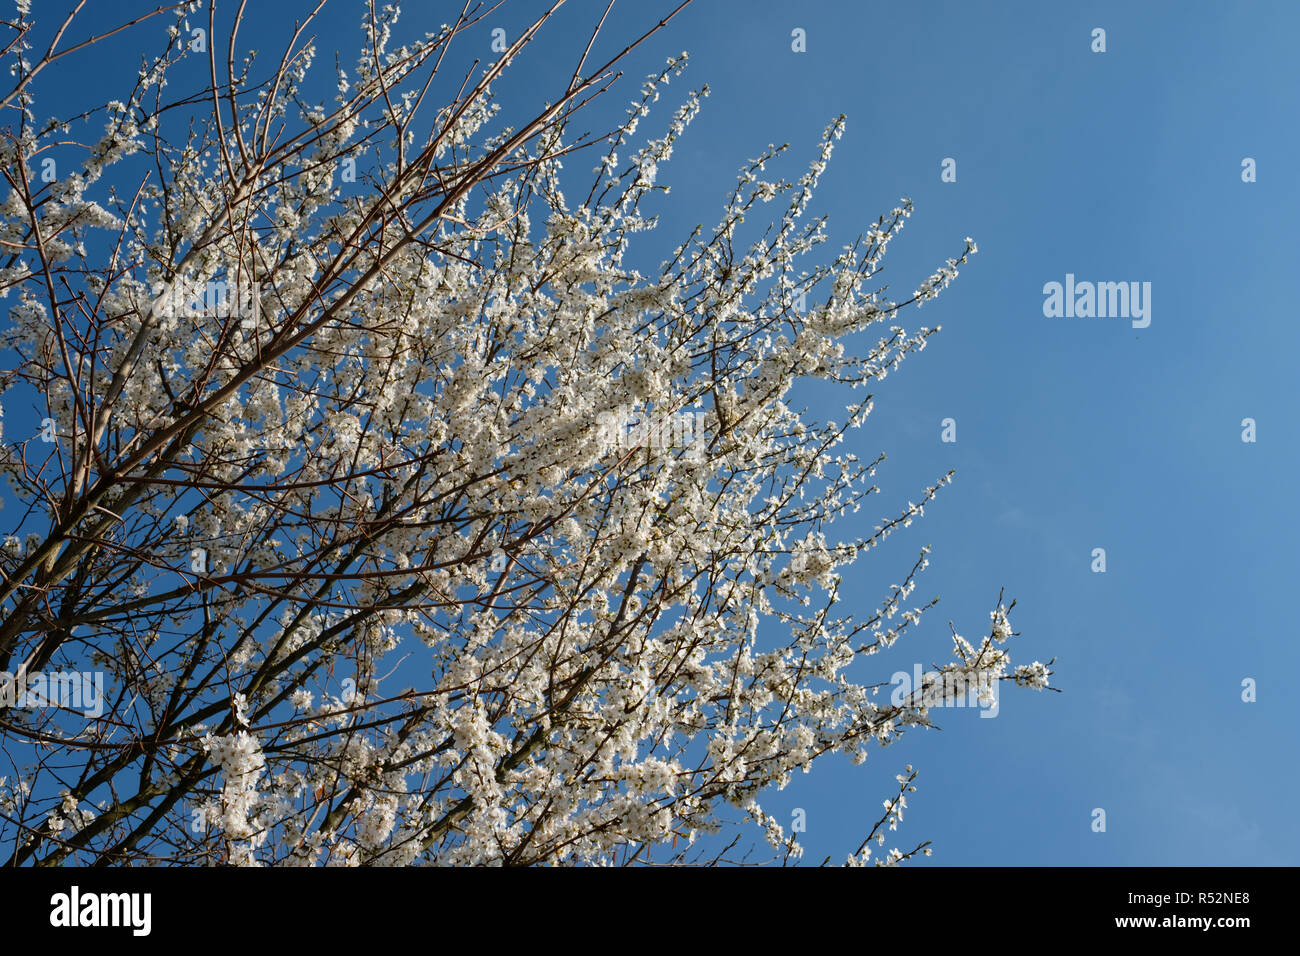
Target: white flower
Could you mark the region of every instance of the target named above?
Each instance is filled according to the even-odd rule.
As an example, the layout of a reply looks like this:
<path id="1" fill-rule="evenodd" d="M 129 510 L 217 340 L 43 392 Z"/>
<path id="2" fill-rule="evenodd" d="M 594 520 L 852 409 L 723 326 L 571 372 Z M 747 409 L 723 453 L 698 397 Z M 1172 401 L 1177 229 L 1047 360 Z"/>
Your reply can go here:
<path id="1" fill-rule="evenodd" d="M 883 253 L 913 209 L 908 199 L 836 254 L 809 209 L 845 123 L 834 118 L 791 177 L 764 179 L 785 147 L 770 146 L 745 165 L 713 224 L 687 234 L 659 266 L 653 211 L 679 141 L 708 92 L 687 93 L 655 138 L 636 137 L 637 121 L 686 64 L 684 54 L 651 76 L 606 146 L 593 189 L 566 193 L 574 142 L 562 124 L 536 124 L 515 146 L 486 84 L 413 120 L 425 77 L 455 29 L 396 47 L 394 8 L 366 9 L 356 64 L 329 66 L 335 102 L 318 106 L 310 44 L 261 90 L 244 84 L 232 125 L 210 122 L 210 98 L 171 96 L 162 121 L 152 104 L 187 43 L 176 26 L 170 53 L 133 68 L 79 169 L 62 170 L 34 203 L 24 189 L 0 195 L 0 238 L 20 251 L 38 224 L 47 254 L 0 267 L 0 294 L 11 292 L 0 344 L 18 366 L 0 377 L 0 400 L 27 402 L 30 382 L 58 432 L 0 460 L 22 509 L 26 543 L 0 532 L 6 574 L 24 552 L 51 557 L 22 580 L 5 580 L 16 662 L 35 650 L 62 607 L 81 625 L 59 653 L 84 654 L 112 683 L 109 698 L 134 702 L 148 750 L 113 779 L 138 790 L 184 768 L 199 740 L 211 767 L 181 805 L 205 815 L 186 858 L 276 863 L 497 865 L 508 861 L 608 865 L 730 826 L 732 801 L 781 853 L 796 854 L 794 839 L 757 801 L 831 753 L 859 762 L 926 718 L 922 705 L 997 688 L 1009 667 L 1007 609 L 993 611 L 990 638 L 954 641 L 955 656 L 907 706 L 884 707 L 866 657 L 906 642 L 929 606 L 908 607 L 927 553 L 874 608 L 843 606 L 865 585 L 849 566 L 895 531 L 921 521 L 947 475 L 894 513 L 846 530 L 834 520 L 872 503 L 875 464 L 852 454 L 873 404 L 861 399 L 937 330 L 905 328 L 877 280 Z M 87 856 L 118 841 L 117 829 L 87 835 L 88 805 L 54 797 L 63 757 L 34 770 L 39 806 L 86 837 Z M 55 123 L 0 143 L 13 169 L 77 136 Z M 162 171 L 128 198 L 107 167 L 144 150 Z M 35 450 L 74 469 L 71 512 L 33 467 Z M 968 238 L 964 254 L 942 262 L 916 291 L 928 305 L 976 249 Z M 900 791 L 886 801 L 888 830 L 899 828 L 908 804 Z M 265 135 L 276 137 L 267 169 L 245 168 Z M 1037 663 L 1015 670 L 1016 681 L 1044 688 L 1047 669 Z M 810 378 L 821 407 L 807 413 L 791 403 Z M 50 314 L 47 279 L 79 306 Z M 116 816 L 137 793 L 99 789 Z M 171 818 L 139 842 L 137 860 L 153 852 Z M 0 794 L 4 815 L 21 817 L 13 788 Z M 87 232 L 114 228 L 106 256 Z M 85 427 L 103 438 L 86 458 Z M 877 862 L 866 846 L 847 865 Z M 417 129 L 437 137 L 422 153 Z"/>
<path id="2" fill-rule="evenodd" d="M 1019 685 L 1041 690 L 1048 687 L 1049 672 L 1047 666 L 1038 661 L 1034 661 L 1030 664 L 1017 666 L 1014 673 L 1015 682 Z"/>
<path id="3" fill-rule="evenodd" d="M 1007 616 L 1006 610 L 1000 605 L 996 610 L 989 613 L 993 623 L 992 626 L 993 636 L 995 640 L 1002 641 L 1011 636 L 1013 632 Z"/>

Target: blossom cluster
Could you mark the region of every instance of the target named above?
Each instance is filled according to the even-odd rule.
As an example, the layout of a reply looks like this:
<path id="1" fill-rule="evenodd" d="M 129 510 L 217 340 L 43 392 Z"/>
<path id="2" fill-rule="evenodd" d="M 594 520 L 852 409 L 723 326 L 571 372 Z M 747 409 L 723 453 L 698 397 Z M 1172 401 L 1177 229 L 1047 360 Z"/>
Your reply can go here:
<path id="1" fill-rule="evenodd" d="M 976 249 L 973 242 L 900 303 L 874 284 L 885 250 L 913 210 L 906 200 L 834 256 L 815 258 L 826 232 L 808 206 L 846 123 L 834 118 L 794 181 L 767 172 L 788 150 L 774 145 L 744 164 L 715 224 L 695 231 L 652 268 L 637 243 L 678 141 L 701 110 L 708 87 L 686 91 L 657 134 L 636 141 L 653 105 L 687 66 L 683 54 L 647 80 L 588 183 L 562 165 L 584 141 L 559 105 L 506 127 L 491 92 L 506 58 L 434 115 L 418 112 L 428 80 L 466 21 L 395 48 L 395 7 L 362 17 L 363 54 L 336 74 L 333 106 L 307 96 L 313 46 L 298 48 L 272 84 L 233 62 L 235 92 L 201 123 L 157 107 L 162 86 L 193 62 L 178 11 L 163 52 L 134 76 L 80 168 L 35 200 L 18 187 L 0 202 L 0 240 L 27 251 L 0 270 L 0 292 L 9 298 L 0 402 L 38 406 L 56 441 L 6 446 L 0 465 L 27 518 L 5 532 L 0 653 L 22 660 L 54 652 L 89 658 L 109 675 L 109 699 L 131 703 L 89 726 L 43 728 L 86 765 L 60 795 L 34 756 L 29 779 L 0 784 L 0 858 L 22 862 L 164 851 L 185 862 L 304 865 L 601 863 L 708 858 L 711 834 L 745 820 L 794 857 L 799 848 L 762 805 L 763 797 L 832 752 L 857 760 L 929 720 L 923 702 L 880 700 L 871 660 L 905 640 L 933 604 L 910 601 L 929 549 L 864 621 L 843 610 L 845 578 L 865 579 L 868 552 L 911 526 L 953 476 L 941 475 L 913 503 L 877 504 L 879 459 L 861 460 L 848 439 L 874 408 L 861 398 L 821 421 L 793 404 L 801 381 L 872 390 L 937 330 L 903 325 L 903 310 L 937 296 Z M 999 602 L 990 634 L 977 648 L 955 634 L 953 672 L 976 683 L 1008 676 L 1010 620 Z M 219 297 L 189 296 L 184 308 L 150 309 L 156 289 L 208 289 L 225 282 L 256 290 L 257 330 L 241 330 Z M 636 408 L 691 415 L 690 443 L 649 432 L 611 441 L 604 413 Z M 27 175 L 45 142 L 24 91 L 25 129 L 4 158 Z M 870 534 L 839 536 L 835 521 L 866 506 L 883 516 Z M 1042 689 L 1051 671 L 1037 662 L 1013 670 L 1015 682 Z M 565 104 L 593 93 L 600 78 L 573 77 Z M 894 824 L 907 804 L 902 791 L 888 806 Z"/>

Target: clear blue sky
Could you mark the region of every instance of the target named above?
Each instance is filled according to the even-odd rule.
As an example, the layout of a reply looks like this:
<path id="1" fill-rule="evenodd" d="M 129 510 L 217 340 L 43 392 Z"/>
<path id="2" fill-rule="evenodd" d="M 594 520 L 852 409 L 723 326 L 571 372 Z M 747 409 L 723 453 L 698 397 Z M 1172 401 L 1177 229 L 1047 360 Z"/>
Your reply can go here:
<path id="1" fill-rule="evenodd" d="M 1018 661 L 1056 657 L 1058 695 L 1005 687 L 996 720 L 967 709 L 936 713 L 942 732 L 912 732 L 859 767 L 826 762 L 766 802 L 780 819 L 807 810 L 806 861 L 842 860 L 880 815 L 894 775 L 909 761 L 922 771 L 895 843 L 905 850 L 928 838 L 936 847 L 926 864 L 1294 864 L 1300 861 L 1300 828 L 1294 815 L 1298 703 L 1286 676 L 1299 663 L 1294 622 L 1300 508 L 1295 499 L 1299 333 L 1295 319 L 1300 85 L 1294 50 L 1300 7 L 1289 3 L 895 3 L 708 0 L 686 9 L 631 73 L 636 81 L 666 52 L 691 51 L 687 82 L 713 92 L 660 179 L 674 188 L 660 210 L 666 241 L 715 216 L 739 165 L 769 142 L 792 143 L 787 175 L 798 176 L 825 124 L 842 111 L 849 120 L 813 207 L 830 215 L 831 252 L 907 195 L 917 211 L 887 254 L 885 276 L 900 299 L 972 235 L 981 249 L 942 296 L 907 322 L 944 325 L 927 349 L 880 385 L 870 425 L 851 434 L 859 455 L 889 454 L 879 476 L 881 514 L 861 515 L 868 527 L 952 467 L 958 475 L 920 521 L 855 567 L 852 592 L 867 613 L 927 543 L 935 550 L 914 597 L 942 597 L 922 629 L 879 660 L 887 672 L 950 659 L 949 619 L 969 638 L 987 632 L 987 615 L 1002 585 L 1017 599 Z M 1123 318 L 1044 318 L 1044 283 L 1077 280 L 1152 282 L 1151 326 L 1140 330 Z M 652 20 L 650 4 L 626 4 L 609 35 Z M 942 418 L 957 419 L 957 443 L 940 442 Z M 957 160 L 957 182 L 940 182 L 942 160 Z M 1094 547 L 1106 548 L 1107 573 L 1091 572 Z M 793 28 L 807 31 L 807 53 L 791 52 Z M 1257 420 L 1257 443 L 1241 441 L 1244 417 Z M 1257 182 L 1242 182 L 1242 158 L 1256 159 Z M 1106 29 L 1106 53 L 1091 52 L 1093 28 Z M 1258 681 L 1258 701 L 1243 703 L 1241 681 Z M 1106 833 L 1091 830 L 1095 807 L 1107 810 Z M 814 409 L 835 395 L 809 392 Z M 569 14 L 576 25 L 595 3 Z"/>
<path id="2" fill-rule="evenodd" d="M 697 222 L 714 223 L 739 166 L 770 142 L 792 144 L 784 174 L 800 175 L 825 124 L 842 112 L 849 121 L 813 207 L 830 215 L 828 255 L 908 195 L 917 209 L 885 260 L 892 293 L 902 299 L 972 235 L 980 249 L 953 286 L 905 324 L 943 324 L 943 331 L 876 389 L 876 413 L 850 440 L 861 457 L 887 452 L 875 512 L 859 515 L 866 531 L 952 467 L 957 477 L 919 521 L 854 567 L 850 597 L 865 614 L 910 567 L 922 544 L 934 549 L 914 597 L 943 599 L 918 631 L 876 662 L 877 677 L 950 658 L 949 618 L 972 640 L 984 633 L 1000 586 L 1016 599 L 1014 661 L 1056 658 L 1056 694 L 1004 688 L 997 720 L 966 709 L 935 713 L 943 731 L 912 732 L 859 767 L 829 760 L 765 802 L 780 819 L 807 810 L 806 861 L 843 860 L 872 826 L 906 762 L 922 771 L 894 846 L 934 840 L 933 864 L 1294 864 L 1300 861 L 1300 826 L 1295 818 L 1297 701 L 1285 675 L 1296 670 L 1297 410 L 1295 304 L 1300 93 L 1294 49 L 1300 6 L 1292 3 L 1010 3 L 699 0 L 630 61 L 628 78 L 589 119 L 602 130 L 667 54 L 691 51 L 685 84 L 712 87 L 702 113 L 659 176 L 674 192 L 653 207 L 663 222 L 641 265 L 647 270 Z M 555 91 L 603 3 L 579 0 L 509 72 L 500 89 L 507 112 Z M 1042 286 L 1070 274 L 1087 281 L 1150 281 L 1153 321 L 1143 330 L 1120 318 L 1045 318 Z M 48 78 L 38 90 L 85 106 L 93 95 L 127 96 L 82 85 L 97 61 L 121 71 L 138 57 L 133 39 L 91 53 L 85 73 Z M 353 63 L 361 5 L 333 0 L 317 66 L 327 80 L 336 46 Z M 457 55 L 489 58 L 492 27 L 515 33 L 543 4 L 520 1 L 487 20 Z M 596 54 L 657 19 L 670 3 L 621 3 Z M 460 10 L 458 2 L 409 5 L 397 31 L 433 29 Z M 275 4 L 256 13 L 269 31 L 263 55 L 279 55 L 287 21 L 306 4 Z M 641 132 L 655 136 L 683 91 L 676 79 Z M 805 392 L 823 417 L 841 416 L 833 390 Z M 940 442 L 940 421 L 957 419 L 957 443 Z M 1258 182 L 1242 183 L 1242 158 L 1256 159 Z M 957 182 L 940 182 L 943 158 L 957 160 Z M 1241 701 L 1242 679 L 1258 681 L 1258 702 Z M 1258 442 L 1241 442 L 1244 417 L 1257 420 Z M 1090 571 L 1095 547 L 1106 548 L 1107 573 Z M 791 51 L 793 28 L 806 30 L 807 53 Z M 1095 27 L 1106 29 L 1106 53 L 1090 52 Z M 1091 812 L 1106 809 L 1107 832 L 1093 833 Z"/>

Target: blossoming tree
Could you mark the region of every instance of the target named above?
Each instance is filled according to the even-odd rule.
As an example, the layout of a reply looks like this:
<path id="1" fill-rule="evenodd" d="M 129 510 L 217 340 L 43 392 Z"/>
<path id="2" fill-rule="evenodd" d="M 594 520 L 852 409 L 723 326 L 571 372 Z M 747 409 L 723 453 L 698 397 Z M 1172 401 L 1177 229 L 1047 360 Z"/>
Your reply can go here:
<path id="1" fill-rule="evenodd" d="M 653 270 L 637 259 L 637 234 L 656 226 L 642 206 L 708 89 L 687 93 L 655 137 L 637 133 L 685 54 L 646 81 L 618 128 L 599 138 L 572 133 L 581 110 L 617 78 L 619 61 L 663 27 L 675 10 L 605 63 L 592 57 L 603 16 L 574 48 L 572 77 L 522 122 L 500 127 L 493 85 L 524 48 L 546 41 L 547 10 L 490 65 L 448 80 L 443 59 L 485 16 L 471 7 L 438 32 L 395 48 L 396 10 L 362 6 L 360 58 L 337 74 L 332 104 L 310 105 L 311 19 L 296 25 L 268 77 L 240 47 L 240 23 L 190 2 L 122 25 L 160 48 L 114 100 L 88 116 L 105 130 L 70 173 L 43 179 L 42 162 L 78 118 L 37 120 L 37 81 L 77 62 L 71 15 L 40 58 L 30 12 L 7 23 L 14 84 L 2 101 L 15 118 L 3 140 L 0 287 L 7 299 L 0 387 L 5 409 L 5 539 L 0 560 L 0 670 L 14 679 L 51 671 L 104 675 L 104 713 L 0 703 L 0 859 L 15 864 L 166 862 L 185 864 L 492 864 L 723 861 L 755 822 L 783 861 L 801 847 L 763 807 L 763 795 L 831 752 L 855 758 L 930 718 L 920 697 L 891 704 L 847 670 L 889 650 L 935 604 L 908 605 L 927 550 L 865 620 L 842 613 L 842 570 L 923 512 L 951 472 L 865 537 L 832 537 L 834 519 L 872 503 L 875 467 L 842 447 L 872 409 L 870 394 L 846 405 L 839 421 L 814 421 L 785 403 L 800 378 L 865 388 L 924 347 L 934 328 L 898 326 L 903 309 L 935 297 L 976 249 L 972 242 L 899 303 L 868 287 L 911 205 L 899 206 L 828 262 L 806 259 L 825 233 L 805 212 L 844 120 L 829 125 L 810 169 L 795 182 L 764 178 L 780 147 L 746 163 L 713 228 L 696 230 Z M 1045 687 L 1047 666 L 1008 664 L 1009 608 L 998 598 L 988 635 L 974 645 L 958 636 L 949 674 Z M 926 848 L 870 855 L 899 820 L 915 775 L 910 767 L 849 863 L 894 862 Z M 770 226 L 743 244 L 741 222 L 768 206 Z M 166 81 L 198 61 L 202 82 L 177 92 Z M 597 158 L 594 178 L 561 169 L 573 156 Z M 690 415 L 689 429 L 636 430 Z M 846 337 L 875 329 L 867 348 L 846 349 Z"/>

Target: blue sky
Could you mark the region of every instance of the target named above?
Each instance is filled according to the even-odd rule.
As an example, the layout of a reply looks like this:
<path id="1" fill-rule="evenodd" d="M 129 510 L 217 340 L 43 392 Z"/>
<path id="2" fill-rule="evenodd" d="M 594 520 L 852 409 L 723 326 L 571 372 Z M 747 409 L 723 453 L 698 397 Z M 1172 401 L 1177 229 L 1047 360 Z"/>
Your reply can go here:
<path id="1" fill-rule="evenodd" d="M 830 216 L 828 255 L 907 196 L 916 212 L 886 256 L 884 276 L 900 299 L 973 236 L 980 250 L 942 297 L 904 319 L 944 329 L 879 387 L 869 425 L 851 433 L 851 449 L 867 459 L 887 451 L 875 505 L 846 536 L 891 515 L 951 467 L 957 475 L 921 520 L 851 569 L 850 610 L 868 613 L 928 543 L 934 550 L 914 598 L 942 597 L 918 631 L 880 659 L 884 674 L 950 659 L 949 619 L 970 639 L 983 634 L 1000 587 L 1017 600 L 1013 662 L 1055 659 L 1057 694 L 1004 688 L 997 720 L 968 709 L 936 714 L 943 731 L 912 732 L 859 767 L 828 760 L 765 803 L 781 819 L 807 811 L 806 861 L 844 860 L 873 824 L 905 763 L 921 770 L 895 843 L 905 850 L 928 838 L 936 851 L 924 864 L 1294 864 L 1300 861 L 1300 826 L 1295 819 L 1297 701 L 1284 676 L 1298 665 L 1293 619 L 1300 508 L 1295 498 L 1298 331 L 1293 316 L 1300 192 L 1290 166 L 1300 150 L 1294 38 L 1300 28 L 1300 7 L 1290 3 L 998 4 L 699 0 L 630 60 L 627 78 L 583 124 L 603 130 L 668 54 L 691 52 L 685 83 L 713 91 L 660 178 L 673 192 L 654 206 L 662 224 L 642 264 L 645 272 L 697 222 L 714 223 L 739 166 L 771 142 L 792 144 L 781 171 L 793 179 L 813 157 L 821 130 L 840 112 L 848 122 L 812 208 Z M 512 68 L 499 88 L 506 111 L 534 104 L 571 65 L 603 3 L 577 1 Z M 1137 330 L 1124 318 L 1045 318 L 1042 286 L 1069 273 L 1081 280 L 1151 282 L 1151 325 Z M 84 105 L 94 64 L 135 59 L 136 39 L 90 51 L 83 73 L 48 79 L 42 93 Z M 616 8 L 597 53 L 609 55 L 671 5 L 627 2 Z M 490 29 L 501 25 L 511 36 L 544 5 L 522 1 L 487 19 L 457 55 L 490 59 Z M 334 1 L 319 46 L 354 60 L 360 5 Z M 453 17 L 460 2 L 410 6 L 397 28 L 421 32 Z M 805 389 L 812 413 L 834 419 L 853 393 Z M 656 133 L 684 91 L 676 79 L 642 130 Z M 303 4 L 276 5 L 257 14 L 280 32 Z M 941 420 L 957 420 L 957 442 L 940 442 Z M 940 182 L 941 161 L 956 159 L 957 182 Z M 1258 182 L 1241 181 L 1242 158 L 1256 160 Z M 1242 702 L 1242 679 L 1258 681 L 1257 702 Z M 1096 547 L 1106 548 L 1107 573 L 1090 571 Z M 1256 419 L 1258 441 L 1241 441 L 1244 417 Z M 792 29 L 806 30 L 807 52 L 791 51 Z M 1096 27 L 1106 30 L 1106 53 L 1090 51 Z M 1092 831 L 1093 808 L 1106 810 L 1106 832 Z M 590 161 L 573 161 L 584 182 Z"/>
<path id="2" fill-rule="evenodd" d="M 908 320 L 944 326 L 928 348 L 876 388 L 876 413 L 850 440 L 863 457 L 886 450 L 876 521 L 952 467 L 958 474 L 918 523 L 853 568 L 849 589 L 866 612 L 904 572 L 923 543 L 934 548 L 915 598 L 942 597 L 925 626 L 883 658 L 891 670 L 950 659 L 949 618 L 969 638 L 983 633 L 1000 586 L 1017 599 L 1015 660 L 1056 659 L 1058 695 L 1005 688 L 996 720 L 966 709 L 937 714 L 942 732 L 912 732 L 862 765 L 824 763 L 767 802 L 780 819 L 807 810 L 806 861 L 842 860 L 880 815 L 894 775 L 910 762 L 920 771 L 896 845 L 935 841 L 929 864 L 1293 864 L 1300 860 L 1300 829 L 1293 814 L 1298 706 L 1284 675 L 1298 663 L 1292 614 L 1300 511 L 1290 491 L 1297 464 L 1294 284 L 1300 192 L 1288 165 L 1300 151 L 1294 48 L 1300 8 L 1290 4 L 823 3 L 714 2 L 688 7 L 640 64 L 683 48 L 693 55 L 685 80 L 713 92 L 661 178 L 674 192 L 659 208 L 663 231 L 674 239 L 697 221 L 712 222 L 739 165 L 769 142 L 791 142 L 787 175 L 798 176 L 825 124 L 842 111 L 849 121 L 813 206 L 829 216 L 832 251 L 908 195 L 916 212 L 885 258 L 885 276 L 899 299 L 972 235 L 981 249 L 950 289 Z M 1124 318 L 1045 318 L 1043 286 L 1071 274 L 1088 281 L 1151 282 L 1151 326 L 1137 330 Z M 811 409 L 834 418 L 832 390 L 809 391 Z M 649 11 L 627 6 L 611 32 L 648 21 Z M 940 421 L 957 419 L 957 443 L 940 442 Z M 940 182 L 942 159 L 957 160 L 957 182 Z M 1093 548 L 1106 548 L 1107 572 L 1091 572 Z M 1242 679 L 1257 680 L 1257 702 L 1242 702 Z M 793 28 L 806 30 L 807 53 L 791 51 Z M 1242 182 L 1242 158 L 1256 160 L 1257 182 Z M 1257 442 L 1241 441 L 1244 417 L 1256 419 Z M 1091 52 L 1095 27 L 1106 29 L 1106 53 Z M 1106 832 L 1091 829 L 1096 807 L 1106 809 Z"/>

